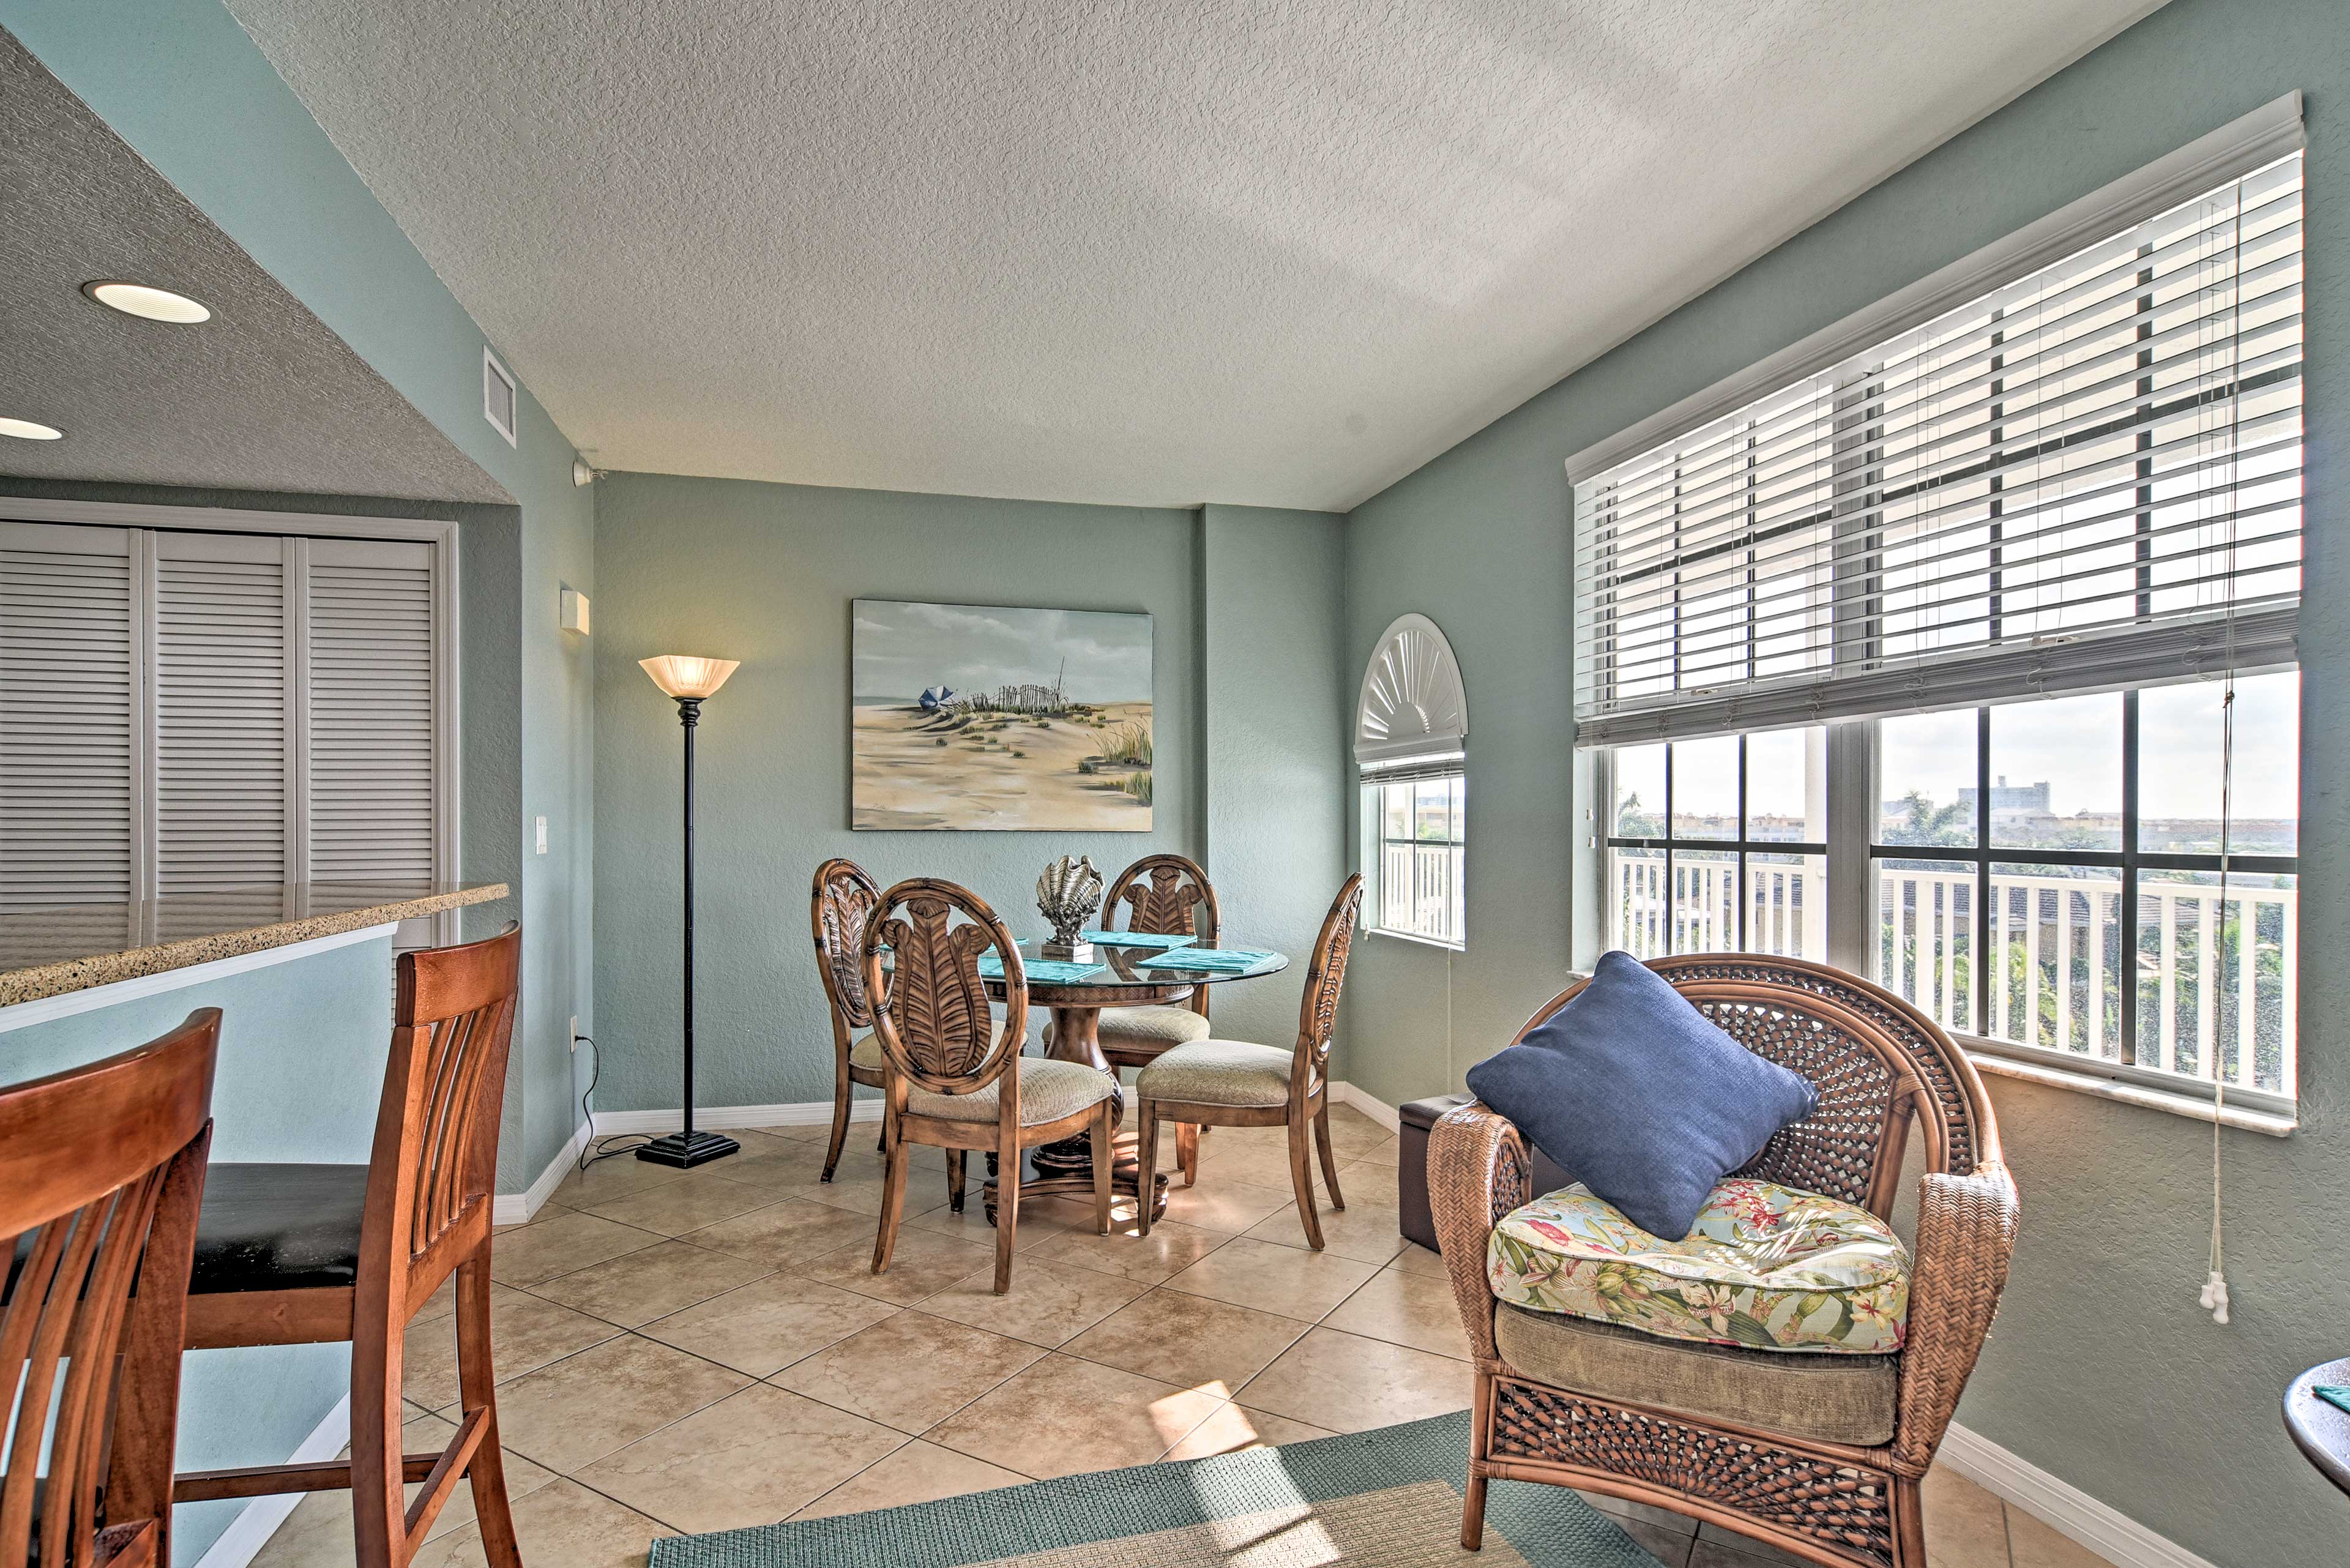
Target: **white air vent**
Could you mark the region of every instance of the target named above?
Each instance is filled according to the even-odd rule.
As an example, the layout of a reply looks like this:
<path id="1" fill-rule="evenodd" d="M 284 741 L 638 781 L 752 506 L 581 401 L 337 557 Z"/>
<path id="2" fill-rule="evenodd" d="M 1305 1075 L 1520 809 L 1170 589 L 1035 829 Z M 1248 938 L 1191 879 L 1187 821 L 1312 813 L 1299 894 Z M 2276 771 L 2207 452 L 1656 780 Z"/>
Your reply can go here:
<path id="1" fill-rule="evenodd" d="M 490 349 L 484 347 L 483 364 L 484 410 L 486 419 L 511 446 L 517 445 L 516 380 Z"/>

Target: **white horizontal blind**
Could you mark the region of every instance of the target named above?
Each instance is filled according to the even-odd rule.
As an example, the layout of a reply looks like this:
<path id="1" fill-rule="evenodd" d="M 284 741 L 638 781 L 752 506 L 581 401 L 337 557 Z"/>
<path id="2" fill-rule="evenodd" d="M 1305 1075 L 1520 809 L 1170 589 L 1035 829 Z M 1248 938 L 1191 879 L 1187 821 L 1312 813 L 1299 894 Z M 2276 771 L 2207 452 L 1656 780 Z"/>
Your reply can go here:
<path id="1" fill-rule="evenodd" d="M 295 732 L 293 639 L 286 561 L 290 542 L 265 535 L 161 534 L 155 535 L 154 727 L 157 896 L 165 898 L 240 884 L 276 885 L 303 879 L 294 871 Z"/>
<path id="2" fill-rule="evenodd" d="M 308 543 L 310 797 L 307 880 L 393 879 L 423 882 L 434 878 L 435 617 L 432 548 L 422 543 L 318 540 Z"/>
<path id="3" fill-rule="evenodd" d="M 2302 165 L 2299 153 L 2275 160 L 1575 484 L 1577 736 L 1586 745 L 1746 730 L 2052 692 L 2145 685 L 2293 662 L 2301 533 Z"/>
<path id="4" fill-rule="evenodd" d="M 122 905 L 133 898 L 140 661 L 133 629 L 133 535 L 127 530 L 0 524 L 0 913 L 62 904 Z"/>

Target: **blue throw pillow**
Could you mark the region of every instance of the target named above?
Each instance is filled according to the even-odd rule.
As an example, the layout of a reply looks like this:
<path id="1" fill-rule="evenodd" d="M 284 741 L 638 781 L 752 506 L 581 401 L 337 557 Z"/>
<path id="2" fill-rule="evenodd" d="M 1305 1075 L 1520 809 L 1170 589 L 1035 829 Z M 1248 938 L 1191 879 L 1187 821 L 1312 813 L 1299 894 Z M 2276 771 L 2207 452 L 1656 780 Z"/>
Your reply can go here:
<path id="1" fill-rule="evenodd" d="M 1684 1239 L 1715 1183 L 1749 1162 L 1781 1127 L 1809 1116 L 1817 1107 L 1817 1093 L 1804 1078 L 1747 1050 L 1707 1019 L 1664 980 L 1626 952 L 1604 954 L 1585 989 L 1522 1042 L 1474 1065 L 1466 1075 L 1469 1090 L 1513 1122 L 1543 1153 L 1642 1229 L 1665 1239 Z"/>

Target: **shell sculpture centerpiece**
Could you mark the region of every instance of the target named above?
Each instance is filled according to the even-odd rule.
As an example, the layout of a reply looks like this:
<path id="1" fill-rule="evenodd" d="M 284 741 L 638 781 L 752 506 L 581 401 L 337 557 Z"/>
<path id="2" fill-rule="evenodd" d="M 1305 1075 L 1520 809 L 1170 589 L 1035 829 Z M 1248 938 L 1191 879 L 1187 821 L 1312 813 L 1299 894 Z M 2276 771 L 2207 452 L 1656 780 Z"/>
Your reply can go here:
<path id="1" fill-rule="evenodd" d="M 1100 906 L 1105 880 L 1086 856 L 1073 862 L 1066 856 L 1045 868 L 1036 887 L 1037 908 L 1053 930 L 1052 938 L 1041 945 L 1040 956 L 1048 960 L 1091 963 L 1095 958 L 1095 948 L 1080 936 Z"/>

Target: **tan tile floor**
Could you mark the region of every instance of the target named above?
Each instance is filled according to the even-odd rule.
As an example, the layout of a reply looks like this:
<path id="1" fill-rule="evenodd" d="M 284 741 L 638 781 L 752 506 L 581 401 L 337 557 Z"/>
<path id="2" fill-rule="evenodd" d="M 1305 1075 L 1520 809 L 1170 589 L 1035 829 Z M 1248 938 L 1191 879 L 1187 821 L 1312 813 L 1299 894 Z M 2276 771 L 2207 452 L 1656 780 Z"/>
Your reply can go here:
<path id="1" fill-rule="evenodd" d="M 493 1309 L 511 1495 L 527 1561 L 581 1568 L 642 1564 L 649 1539 L 903 1504 L 1060 1475 L 1359 1430 L 1465 1407 L 1471 1378 L 1441 1262 L 1396 1233 L 1393 1137 L 1351 1110 L 1336 1110 L 1332 1127 L 1350 1209 L 1323 1213 L 1327 1251 L 1308 1251 L 1289 1198 L 1280 1132 L 1220 1128 L 1206 1140 L 1199 1188 L 1177 1190 L 1151 1236 L 1093 1234 L 1090 1204 L 1055 1199 L 1024 1205 L 1012 1293 L 991 1294 L 993 1235 L 975 1196 L 963 1216 L 947 1210 L 942 1160 L 922 1157 L 910 1176 L 908 1221 L 888 1275 L 868 1272 L 880 1179 L 868 1124 L 855 1127 L 835 1183 L 820 1183 L 824 1127 L 739 1132 L 743 1154 L 687 1174 L 618 1158 L 568 1179 L 533 1223 L 499 1235 Z M 1929 1482 L 1936 1568 L 2095 1568 L 2100 1560 L 1961 1480 L 1938 1472 Z M 1668 1568 L 1760 1568 L 1773 1554 L 1654 1510 L 1598 1498 Z M 407 1352 L 411 1449 L 446 1434 L 455 1376 L 445 1298 L 411 1330 Z M 260 1568 L 338 1568 L 352 1560 L 348 1503 L 340 1493 L 308 1497 L 256 1561 Z M 437 1522 L 421 1565 L 482 1563 L 470 1501 L 460 1495 Z"/>

